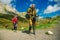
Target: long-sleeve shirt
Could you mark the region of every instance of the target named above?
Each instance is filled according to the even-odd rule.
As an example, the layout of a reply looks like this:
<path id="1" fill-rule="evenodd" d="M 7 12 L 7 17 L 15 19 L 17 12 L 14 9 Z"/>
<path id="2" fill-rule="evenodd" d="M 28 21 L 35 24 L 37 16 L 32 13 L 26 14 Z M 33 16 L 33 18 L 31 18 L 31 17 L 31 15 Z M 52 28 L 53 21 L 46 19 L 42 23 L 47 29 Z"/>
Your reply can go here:
<path id="1" fill-rule="evenodd" d="M 17 23 L 18 19 L 19 18 L 16 17 L 12 18 L 12 23 L 15 23 L 13 24 Z"/>

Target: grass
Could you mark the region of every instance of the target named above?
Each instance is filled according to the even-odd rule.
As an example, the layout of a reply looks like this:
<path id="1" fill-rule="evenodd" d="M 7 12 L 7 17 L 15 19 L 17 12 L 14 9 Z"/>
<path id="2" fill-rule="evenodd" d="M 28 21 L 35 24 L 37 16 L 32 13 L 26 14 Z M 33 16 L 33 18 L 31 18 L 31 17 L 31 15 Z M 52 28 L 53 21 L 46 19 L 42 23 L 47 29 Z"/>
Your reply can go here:
<path id="1" fill-rule="evenodd" d="M 2 14 L 0 13 L 0 29 L 8 29 L 8 30 L 11 30 L 13 28 L 13 25 L 11 21 L 11 18 L 13 18 L 13 15 L 10 15 L 10 14 Z M 42 22 L 40 21 L 36 23 L 36 29 L 46 29 L 47 28 L 53 27 L 53 25 L 57 23 L 56 21 L 58 20 L 55 19 L 55 20 L 54 19 L 51 19 L 51 20 L 47 19 L 45 20 L 43 19 L 43 21 Z M 18 20 L 18 24 L 17 24 L 18 30 L 21 30 L 21 27 L 24 27 L 24 30 L 28 30 L 28 26 L 29 25 L 28 22 L 26 21 L 27 20 L 19 16 L 18 18 L 20 19 Z M 5 28 L 6 24 L 9 26 L 7 28 Z M 60 17 L 58 19 L 60 18 Z M 49 21 L 48 20 L 49 20 Z"/>

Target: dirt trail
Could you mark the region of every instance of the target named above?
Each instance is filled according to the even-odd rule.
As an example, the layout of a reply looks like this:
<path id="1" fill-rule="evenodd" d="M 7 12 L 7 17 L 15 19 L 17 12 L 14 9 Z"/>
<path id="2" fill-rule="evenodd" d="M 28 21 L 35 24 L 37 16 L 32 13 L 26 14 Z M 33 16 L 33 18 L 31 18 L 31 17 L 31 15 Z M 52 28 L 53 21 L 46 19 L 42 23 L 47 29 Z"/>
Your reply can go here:
<path id="1" fill-rule="evenodd" d="M 36 35 L 24 33 L 21 31 L 13 32 L 15 31 L 9 30 L 0 30 L 0 40 L 60 40 L 60 26 L 59 28 L 60 25 L 56 25 L 57 27 L 53 29 L 48 29 L 40 30 L 36 30 Z M 50 30 L 55 34 L 51 35 L 46 35 L 45 32 L 49 31 L 47 30 Z"/>

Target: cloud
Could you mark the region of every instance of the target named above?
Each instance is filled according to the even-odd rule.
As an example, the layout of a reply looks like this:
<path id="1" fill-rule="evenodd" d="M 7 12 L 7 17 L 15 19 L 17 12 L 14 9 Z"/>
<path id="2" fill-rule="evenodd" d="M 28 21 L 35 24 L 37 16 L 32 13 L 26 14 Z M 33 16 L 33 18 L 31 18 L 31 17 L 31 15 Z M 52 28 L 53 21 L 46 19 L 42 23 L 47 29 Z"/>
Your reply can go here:
<path id="1" fill-rule="evenodd" d="M 48 0 L 52 2 L 54 0 Z"/>
<path id="2" fill-rule="evenodd" d="M 59 9 L 60 11 L 60 0 L 48 0 L 52 2 L 53 2 L 53 1 L 57 3 L 58 4 L 56 4 L 53 6 L 50 5 L 48 6 L 47 7 L 44 11 L 45 15 L 46 14 L 58 11 Z"/>
<path id="3" fill-rule="evenodd" d="M 52 1 L 59 2 L 60 2 L 60 0 L 48 0 L 52 2 Z"/>
<path id="4" fill-rule="evenodd" d="M 53 0 L 57 2 L 59 0 Z"/>
<path id="5" fill-rule="evenodd" d="M 52 2 L 54 2 L 52 1 L 57 2 L 57 5 L 60 6 L 60 0 L 48 0 Z"/>
<path id="6" fill-rule="evenodd" d="M 11 7 L 12 7 L 12 4 L 14 9 L 16 6 L 17 5 L 14 5 L 14 3 L 11 4 L 12 1 L 16 2 L 16 0 L 0 0 L 1 3 L 8 5 Z"/>
<path id="7" fill-rule="evenodd" d="M 0 0 L 1 3 L 6 4 L 6 8 L 8 11 L 12 11 L 13 12 L 18 11 L 15 9 L 16 5 L 12 4 L 11 3 L 12 1 L 16 2 L 16 0 Z M 13 7 L 11 6 L 13 5 Z"/>
<path id="8" fill-rule="evenodd" d="M 39 11 L 39 9 L 36 9 L 37 14 Z"/>
<path id="9" fill-rule="evenodd" d="M 12 6 L 12 4 L 15 9 L 16 5 L 14 5 L 14 3 L 11 4 L 12 1 L 16 2 L 15 1 L 17 0 L 4 0 L 0 0 L 1 3 L 11 6 Z"/>
<path id="10" fill-rule="evenodd" d="M 44 17 L 40 16 L 39 15 L 39 19 L 42 19 Z"/>
<path id="11" fill-rule="evenodd" d="M 57 4 L 59 7 L 60 5 L 60 0 L 53 0 L 58 3 Z"/>
<path id="12" fill-rule="evenodd" d="M 30 0 L 32 2 L 35 0 Z"/>
<path id="13" fill-rule="evenodd" d="M 50 13 L 55 12 L 59 10 L 60 10 L 60 6 L 59 8 L 58 5 L 54 5 L 54 6 L 49 5 L 46 9 L 45 11 L 44 9 L 44 13 Z"/>
<path id="14" fill-rule="evenodd" d="M 2 2 L 4 4 L 10 4 L 12 0 L 0 0 L 0 2 Z"/>

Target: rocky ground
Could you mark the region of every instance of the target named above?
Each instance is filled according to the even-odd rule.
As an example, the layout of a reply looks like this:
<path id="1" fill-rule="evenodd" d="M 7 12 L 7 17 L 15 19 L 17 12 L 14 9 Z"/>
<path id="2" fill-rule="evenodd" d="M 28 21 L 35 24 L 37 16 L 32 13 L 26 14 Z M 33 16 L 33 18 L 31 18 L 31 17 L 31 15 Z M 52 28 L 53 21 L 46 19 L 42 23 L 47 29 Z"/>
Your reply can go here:
<path id="1" fill-rule="evenodd" d="M 48 29 L 44 29 L 36 30 L 36 34 L 35 35 L 31 33 L 32 34 L 27 34 L 26 30 L 25 32 L 19 31 L 17 31 L 15 32 L 11 30 L 1 30 L 0 28 L 0 40 L 60 40 L 60 25 L 58 23 L 55 28 Z M 53 32 L 54 34 L 53 35 L 49 35 L 45 34 L 48 30 L 49 32 L 49 30 Z"/>

